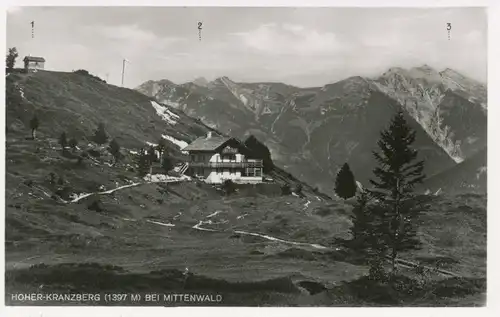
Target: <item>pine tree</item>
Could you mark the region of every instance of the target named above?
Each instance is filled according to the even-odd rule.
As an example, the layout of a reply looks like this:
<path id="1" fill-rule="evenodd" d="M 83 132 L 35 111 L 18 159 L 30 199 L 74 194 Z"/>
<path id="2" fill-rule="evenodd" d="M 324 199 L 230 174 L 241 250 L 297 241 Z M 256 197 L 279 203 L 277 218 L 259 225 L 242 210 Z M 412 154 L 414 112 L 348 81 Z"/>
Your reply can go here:
<path id="1" fill-rule="evenodd" d="M 14 48 L 9 48 L 9 51 L 6 57 L 6 64 L 7 72 L 11 72 L 14 68 L 16 60 L 19 55 L 16 47 L 12 47 Z"/>
<path id="2" fill-rule="evenodd" d="M 64 153 L 66 149 L 67 143 L 67 139 L 66 134 L 67 133 L 63 132 L 62 133 L 60 136 L 59 141 L 60 146 L 61 144 L 62 152 Z"/>
<path id="3" fill-rule="evenodd" d="M 274 164 L 271 158 L 270 152 L 267 146 L 259 141 L 255 136 L 251 135 L 244 141 L 245 148 L 246 146 L 251 152 L 251 156 L 255 156 L 255 158 L 262 159 L 263 163 L 263 172 L 268 173 L 272 171 L 274 167 Z"/>
<path id="4" fill-rule="evenodd" d="M 151 162 L 156 162 L 158 159 L 158 157 L 156 153 L 156 149 L 155 146 L 152 145 L 148 148 L 147 153 L 148 157 Z"/>
<path id="5" fill-rule="evenodd" d="M 350 229 L 350 233 L 352 237 L 352 245 L 357 249 L 364 249 L 369 247 L 366 242 L 370 241 L 372 231 L 371 224 L 373 223 L 372 214 L 368 212 L 367 206 L 369 199 L 368 193 L 366 191 L 362 191 L 358 196 L 352 212 L 351 219 L 353 225 Z"/>
<path id="6" fill-rule="evenodd" d="M 92 139 L 94 142 L 100 145 L 101 145 L 105 144 L 108 140 L 108 136 L 105 130 L 105 127 L 103 123 L 99 123 L 97 130 L 96 130 Z"/>
<path id="7" fill-rule="evenodd" d="M 147 158 L 149 161 L 149 174 L 152 175 L 152 164 L 153 162 L 157 162 L 158 158 L 156 154 L 156 150 L 154 146 L 151 145 L 148 150 L 147 153 Z"/>
<path id="8" fill-rule="evenodd" d="M 120 150 L 121 148 L 119 144 L 116 139 L 114 139 L 110 142 L 109 146 L 109 150 L 111 154 L 112 154 L 114 158 L 114 163 L 112 164 L 116 164 L 118 161 L 120 157 Z"/>
<path id="9" fill-rule="evenodd" d="M 73 153 L 75 151 L 78 144 L 78 142 L 75 137 L 71 138 L 68 142 L 68 146 L 72 149 Z"/>
<path id="10" fill-rule="evenodd" d="M 357 188 L 354 176 L 348 164 L 349 163 L 345 163 L 339 171 L 336 177 L 335 184 L 335 191 L 338 196 L 344 199 L 352 198 L 356 193 Z"/>
<path id="11" fill-rule="evenodd" d="M 373 172 L 377 179 L 369 181 L 374 187 L 369 193 L 378 200 L 378 205 L 374 216 L 377 221 L 373 221 L 376 235 L 381 239 L 387 250 L 392 261 L 392 273 L 396 271 L 396 259 L 399 252 L 412 249 L 418 248 L 420 243 L 416 235 L 416 217 L 423 211 L 413 194 L 413 186 L 422 182 L 425 177 L 423 173 L 424 161 L 416 161 L 418 152 L 411 147 L 416 138 L 416 132 L 409 127 L 405 121 L 403 112 L 399 111 L 391 121 L 389 128 L 381 132 L 381 139 L 377 142 L 380 152 L 372 152 L 379 165 Z"/>
<path id="12" fill-rule="evenodd" d="M 37 130 L 39 126 L 39 122 L 38 118 L 35 114 L 31 120 L 30 121 L 30 126 L 32 134 L 32 139 L 34 140 L 36 137 L 36 130 Z"/>
<path id="13" fill-rule="evenodd" d="M 138 156 L 138 175 L 141 177 L 143 177 L 147 175 L 150 168 L 150 160 L 147 152 L 143 149 L 142 148 Z"/>

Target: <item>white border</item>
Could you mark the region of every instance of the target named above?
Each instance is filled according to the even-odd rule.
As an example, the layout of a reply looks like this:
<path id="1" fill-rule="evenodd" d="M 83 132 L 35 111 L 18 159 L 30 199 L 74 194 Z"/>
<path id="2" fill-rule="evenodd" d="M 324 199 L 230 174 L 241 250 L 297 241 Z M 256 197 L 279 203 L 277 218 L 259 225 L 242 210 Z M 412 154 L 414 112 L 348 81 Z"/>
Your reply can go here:
<path id="1" fill-rule="evenodd" d="M 119 316 L 123 317 L 136 316 L 195 315 L 252 317 L 256 315 L 291 316 L 305 316 L 309 314 L 329 316 L 399 316 L 437 316 L 445 314 L 456 316 L 484 315 L 489 316 L 499 315 L 499 294 L 500 268 L 498 254 L 500 247 L 498 224 L 500 224 L 499 191 L 492 182 L 500 178 L 500 166 L 494 163 L 499 156 L 496 138 L 499 134 L 500 104 L 499 91 L 500 81 L 498 57 L 500 59 L 500 10 L 499 1 L 475 0 L 413 0 L 339 0 L 335 1 L 321 0 L 278 0 L 270 1 L 260 0 L 248 1 L 215 0 L 205 1 L 181 0 L 171 1 L 153 0 L 133 1 L 129 0 L 33 1 L 21 0 L 19 1 L 2 1 L 3 6 L 44 5 L 67 6 L 86 6 L 90 5 L 107 6 L 117 5 L 124 6 L 258 6 L 320 7 L 324 6 L 347 7 L 488 7 L 488 140 L 489 138 L 488 161 L 493 163 L 488 165 L 488 274 L 487 278 L 488 300 L 486 308 L 243 308 L 202 308 L 124 307 L 117 308 L 105 307 L 5 307 L 4 262 L 5 256 L 4 243 L 5 217 L 0 215 L 0 254 L 1 258 L 0 265 L 0 299 L 1 303 L 0 316 L 59 316 L 63 317 L 74 316 Z M 2 128 L 1 141 L 5 145 L 5 106 L 0 112 Z M 0 167 L 3 176 L 5 173 L 5 147 L 1 146 L 0 155 L 2 162 Z M 5 176 L 0 181 L 0 191 L 5 192 Z M 6 53 L 5 32 L 1 32 L 2 45 Z M 2 14 L 0 24 L 6 25 L 6 15 Z M 5 90 L 1 89 L 0 100 L 5 100 Z M 0 205 L 5 206 L 4 195 L 2 193 Z M 5 76 L 1 76 L 1 84 L 5 88 Z"/>

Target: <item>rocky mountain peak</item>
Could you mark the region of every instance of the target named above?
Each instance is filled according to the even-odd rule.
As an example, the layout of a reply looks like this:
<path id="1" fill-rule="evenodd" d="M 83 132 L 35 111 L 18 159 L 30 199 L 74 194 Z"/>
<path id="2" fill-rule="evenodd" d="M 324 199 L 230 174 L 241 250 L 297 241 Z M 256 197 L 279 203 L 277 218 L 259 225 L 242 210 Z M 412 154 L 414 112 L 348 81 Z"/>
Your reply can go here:
<path id="1" fill-rule="evenodd" d="M 440 72 L 441 75 L 450 77 L 465 78 L 465 76 L 454 70 L 449 68 L 446 68 L 444 71 Z"/>
<path id="2" fill-rule="evenodd" d="M 409 75 L 414 78 L 419 79 L 424 79 L 430 82 L 441 82 L 441 76 L 439 72 L 430 66 L 426 64 L 423 65 L 418 67 L 414 67 L 409 70 Z"/>
<path id="3" fill-rule="evenodd" d="M 207 87 L 209 83 L 207 79 L 203 77 L 200 77 L 196 78 L 196 79 L 192 81 L 192 83 L 198 86 L 205 87 Z"/>

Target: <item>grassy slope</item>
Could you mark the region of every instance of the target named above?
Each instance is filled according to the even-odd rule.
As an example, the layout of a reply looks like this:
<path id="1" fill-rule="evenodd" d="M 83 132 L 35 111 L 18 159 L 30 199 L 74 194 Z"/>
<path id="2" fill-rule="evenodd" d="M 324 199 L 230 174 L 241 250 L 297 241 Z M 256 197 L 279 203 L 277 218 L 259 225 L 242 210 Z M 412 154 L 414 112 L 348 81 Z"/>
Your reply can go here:
<path id="1" fill-rule="evenodd" d="M 29 127 L 29 121 L 36 111 L 40 121 L 40 133 L 55 137 L 64 131 L 70 136 L 74 136 L 80 139 L 90 137 L 99 123 L 103 122 L 109 135 L 116 138 L 122 146 L 132 148 L 144 146 L 145 141 L 157 143 L 163 133 L 188 142 L 195 138 L 206 133 L 209 129 L 198 121 L 186 116 L 180 110 L 169 109 L 181 117 L 178 124 L 171 125 L 162 120 L 151 105 L 150 98 L 131 90 L 103 83 L 80 74 L 57 72 L 43 72 L 33 74 L 12 74 L 7 77 L 7 86 L 19 85 L 24 93 L 23 102 L 7 107 L 7 127 L 12 130 L 21 132 L 26 130 L 25 126 Z"/>
<path id="2" fill-rule="evenodd" d="M 18 105 L 8 101 L 7 111 L 6 192 L 6 292 L 34 290 L 43 284 L 46 291 L 118 291 L 125 292 L 181 290 L 223 293 L 227 305 L 379 305 L 381 300 L 363 298 L 356 289 L 356 279 L 366 273 L 366 267 L 352 260 L 332 244 L 333 239 L 348 235 L 350 206 L 340 201 L 328 202 L 307 191 L 304 198 L 291 196 L 281 197 L 269 191 L 255 192 L 242 190 L 234 196 L 224 197 L 213 187 L 188 182 L 177 184 L 147 184 L 118 191 L 111 195 L 94 196 L 69 205 L 53 195 L 64 186 L 68 193 L 92 192 L 103 186 L 107 189 L 139 181 L 134 172 L 126 171 L 125 166 L 132 165 L 135 156 L 123 150 L 124 158 L 118 166 L 108 166 L 111 158 L 104 148 L 98 150 L 102 156 L 93 160 L 86 159 L 83 166 L 77 166 L 74 158 L 63 157 L 57 145 L 57 137 L 63 130 L 87 138 L 100 120 L 107 122 L 110 136 L 122 137 L 122 146 L 136 150 L 146 140 L 154 142 L 161 134 L 195 136 L 190 131 L 194 127 L 204 133 L 206 128 L 179 112 L 183 122 L 171 127 L 157 116 L 146 97 L 128 90 L 102 84 L 74 74 L 41 72 L 34 75 L 8 75 L 8 90 L 17 81 L 27 97 Z M 469 278 L 485 278 L 485 199 L 481 196 L 439 197 L 432 210 L 422 220 L 423 250 L 404 257 L 430 264 L 439 257 L 445 268 Z M 404 304 L 459 305 L 465 300 L 477 305 L 483 287 L 479 286 L 469 294 L 451 294 L 446 291 L 429 299 L 411 297 L 400 301 Z M 295 242 L 320 244 L 329 248 L 324 250 L 308 245 L 295 245 L 234 233 L 238 230 L 263 234 Z M 30 130 L 24 126 L 29 120 L 35 108 L 41 120 L 41 132 L 37 141 L 26 139 Z M 301 286 L 304 281 L 328 288 L 327 292 L 310 295 Z M 90 262 L 122 267 L 125 273 L 99 266 L 69 266 L 62 263 Z M 178 276 L 187 266 L 194 275 L 188 286 L 179 284 Z M 46 178 L 51 171 L 65 178 L 63 186 L 51 185 Z M 193 229 L 202 220 L 202 227 L 218 231 L 211 232 Z M 87 142 L 81 142 L 81 148 L 76 154 L 87 150 Z M 162 226 L 151 222 L 173 223 L 175 227 Z M 471 281 L 465 280 L 457 283 L 463 289 Z M 86 115 L 82 122 L 77 120 L 81 110 Z M 34 263 L 48 266 L 30 268 Z M 173 155 L 182 155 L 172 146 Z M 156 129 L 146 127 L 151 120 Z M 451 221 L 442 222 L 443 213 Z M 160 274 L 150 271 L 167 270 Z"/>

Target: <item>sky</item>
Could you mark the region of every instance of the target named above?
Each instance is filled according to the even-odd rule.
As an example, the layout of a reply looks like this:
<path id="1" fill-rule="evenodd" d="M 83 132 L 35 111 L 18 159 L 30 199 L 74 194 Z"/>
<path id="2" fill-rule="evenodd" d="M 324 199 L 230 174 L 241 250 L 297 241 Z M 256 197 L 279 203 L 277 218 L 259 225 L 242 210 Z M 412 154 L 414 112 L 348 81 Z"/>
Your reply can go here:
<path id="1" fill-rule="evenodd" d="M 323 8 L 151 7 L 11 7 L 7 13 L 7 47 L 17 47 L 20 56 L 16 66 L 21 67 L 23 57 L 28 55 L 45 57 L 47 70 L 62 71 L 85 69 L 116 85 L 120 85 L 123 59 L 127 59 L 124 86 L 133 88 L 148 80 L 168 79 L 179 84 L 201 77 L 211 80 L 224 75 L 237 82 L 281 82 L 302 87 L 322 86 L 351 76 L 375 77 L 391 67 L 409 68 L 427 64 L 439 71 L 450 68 L 485 83 L 487 78 L 487 17 L 485 8 Z M 31 21 L 35 22 L 33 39 Z M 201 41 L 198 27 L 201 21 Z M 447 23 L 452 25 L 448 35 Z"/>

